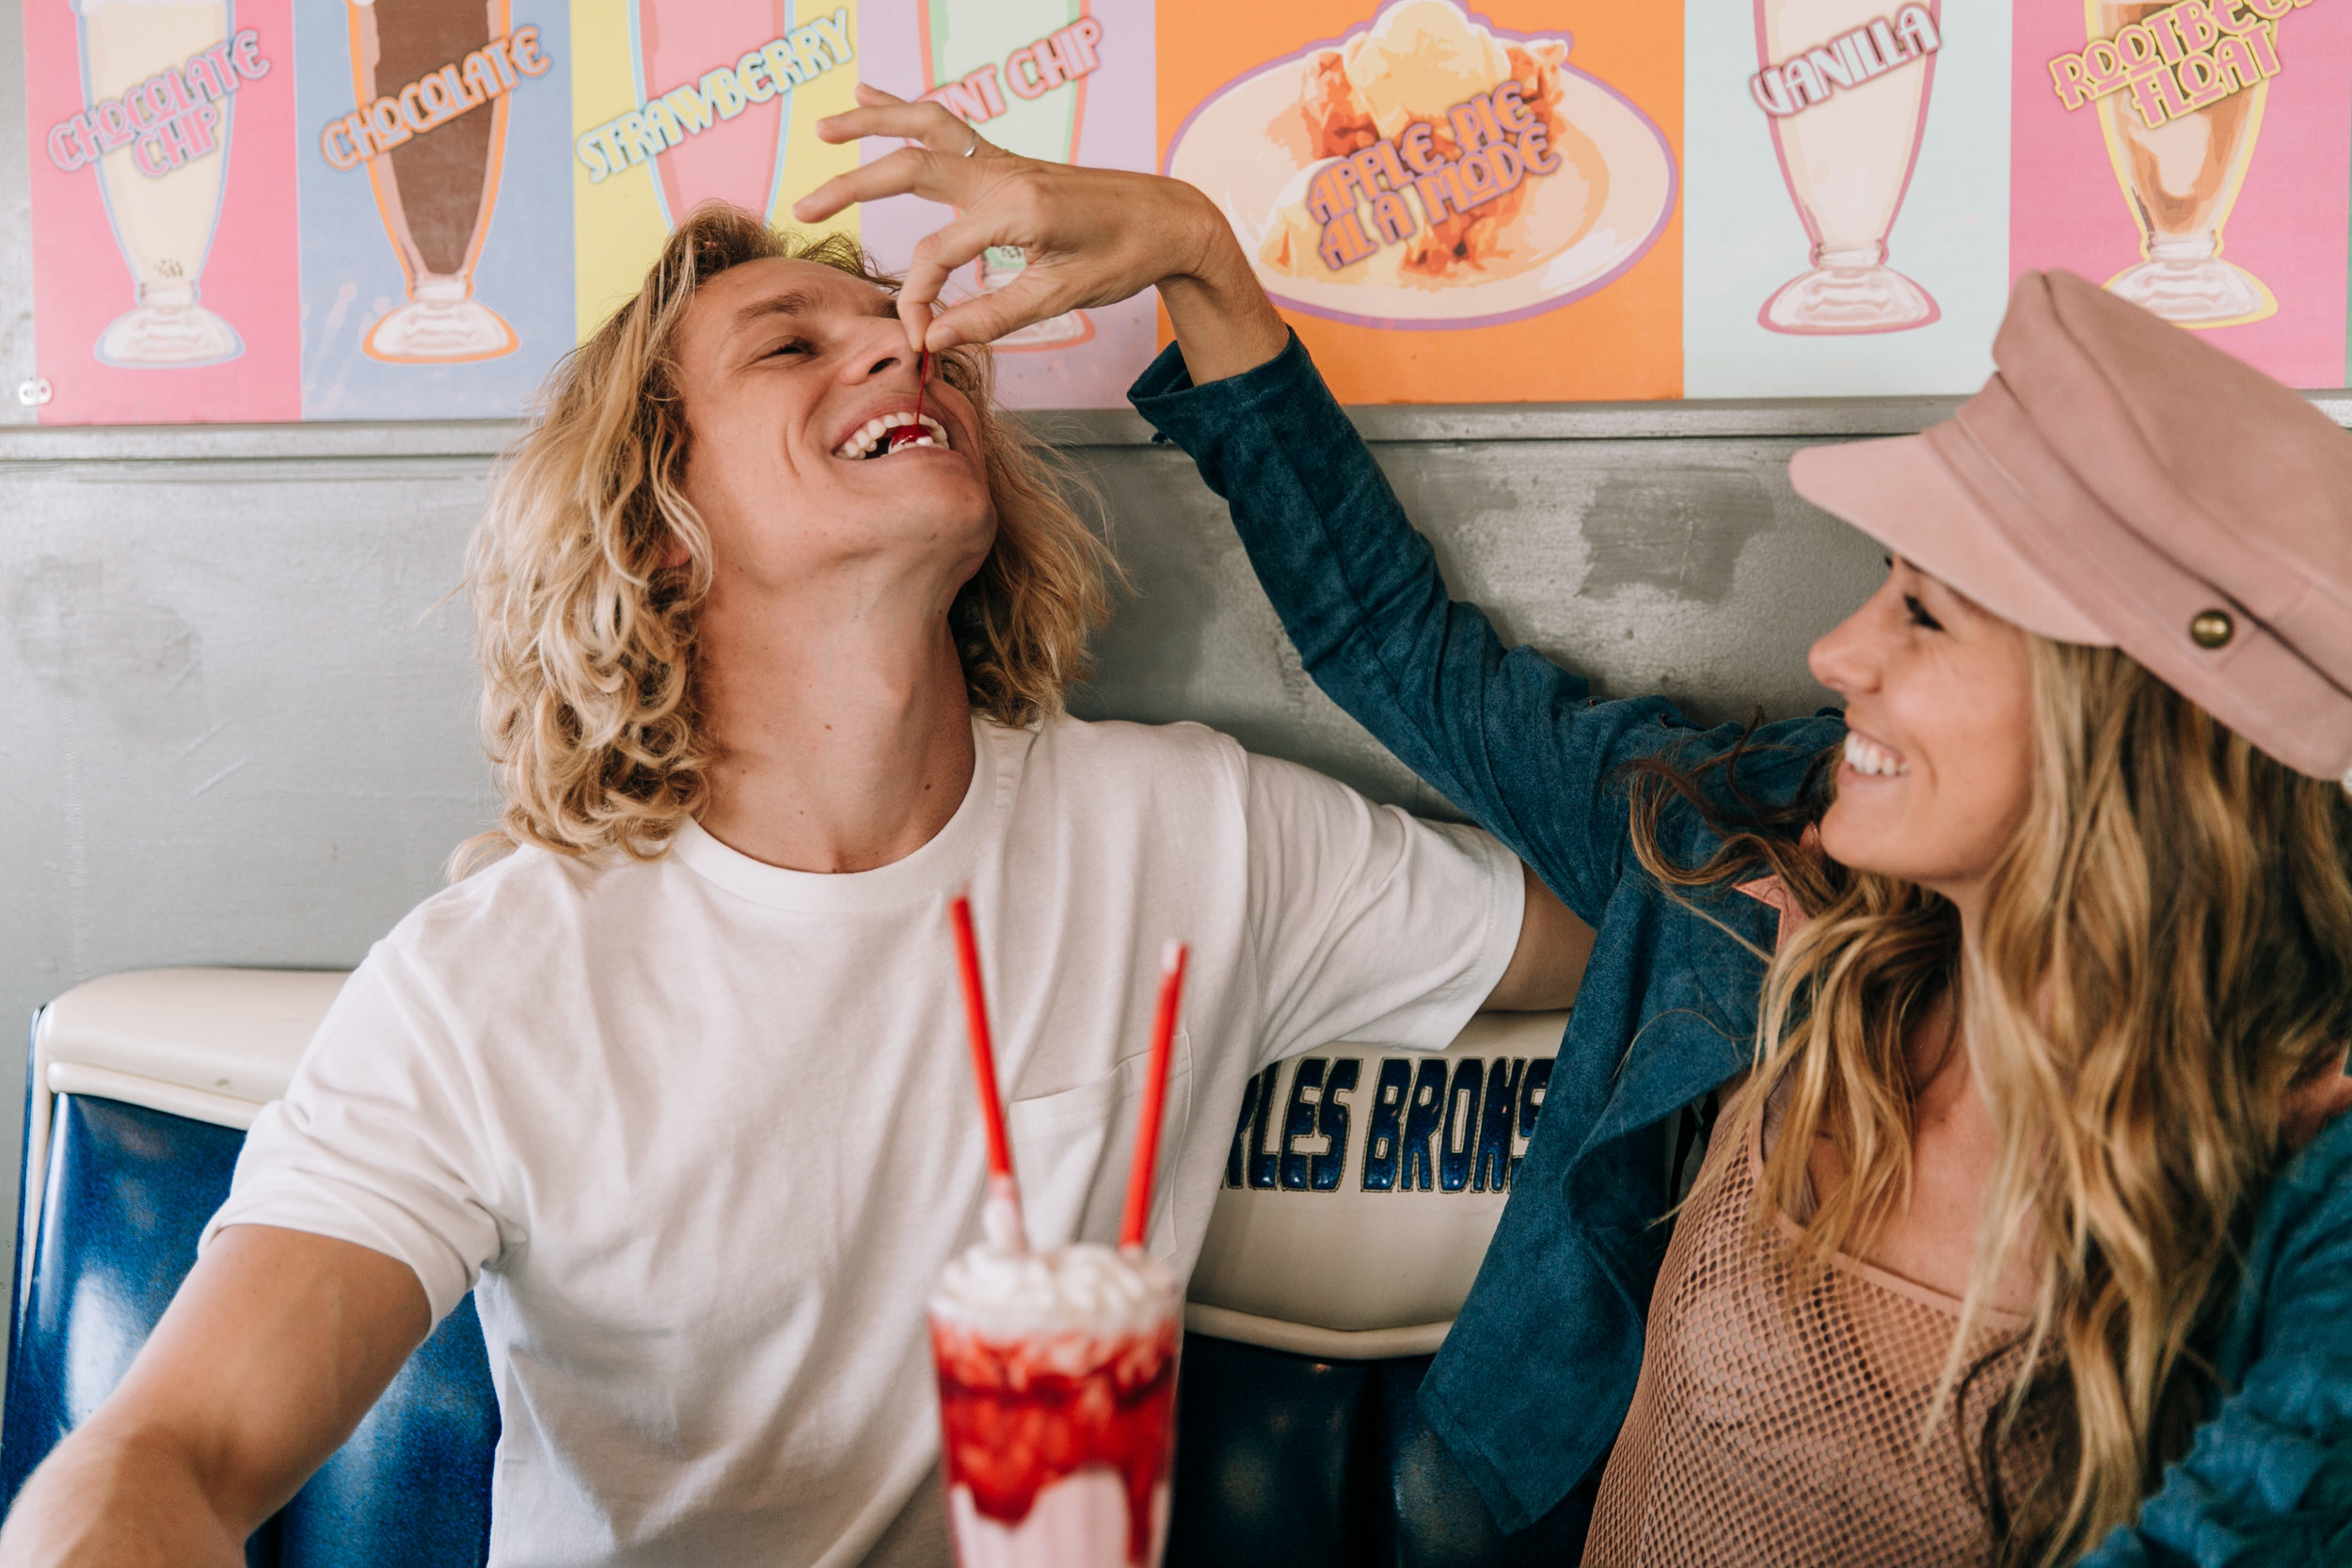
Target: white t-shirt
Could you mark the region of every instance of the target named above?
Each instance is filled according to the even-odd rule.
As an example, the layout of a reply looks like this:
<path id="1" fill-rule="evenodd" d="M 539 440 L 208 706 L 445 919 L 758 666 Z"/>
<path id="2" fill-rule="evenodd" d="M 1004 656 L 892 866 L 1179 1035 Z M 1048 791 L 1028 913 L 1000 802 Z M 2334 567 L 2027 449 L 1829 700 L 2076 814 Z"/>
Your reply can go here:
<path id="1" fill-rule="evenodd" d="M 750 860 L 692 827 L 650 863 L 522 851 L 425 901 L 367 957 L 322 1025 L 283 1100 L 265 1108 L 247 1137 L 230 1197 L 207 1229 L 258 1223 L 343 1238 L 409 1263 L 439 1318 L 474 1288 L 501 1408 L 491 1563 L 856 1563 L 934 1463 L 937 1418 L 922 1303 L 943 1261 L 976 1236 L 985 1162 L 945 901 L 970 888 L 1019 1177 L 1036 1242 L 1115 1241 L 1164 942 L 1192 945 L 1150 1249 L 1184 1275 L 1197 1257 L 1247 1078 L 1272 1061 L 1342 1038 L 1422 1049 L 1446 1044 L 1492 990 L 1515 948 L 1523 902 L 1517 862 L 1474 830 L 1432 826 L 1193 724 L 1162 728 L 1057 719 L 1028 731 L 981 723 L 970 792 L 938 836 L 903 861 L 856 875 L 799 874 Z"/>

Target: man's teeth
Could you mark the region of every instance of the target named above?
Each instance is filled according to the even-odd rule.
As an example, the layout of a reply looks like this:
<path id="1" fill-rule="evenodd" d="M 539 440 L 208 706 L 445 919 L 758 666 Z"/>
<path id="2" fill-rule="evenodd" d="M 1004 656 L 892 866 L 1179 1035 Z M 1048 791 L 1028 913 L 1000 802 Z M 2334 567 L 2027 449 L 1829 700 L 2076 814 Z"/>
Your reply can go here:
<path id="1" fill-rule="evenodd" d="M 875 454 L 894 428 L 917 423 L 917 416 L 911 411 L 901 410 L 875 417 L 865 424 L 836 450 L 834 455 L 847 459 L 865 458 Z M 930 436 L 915 438 L 904 445 L 951 447 L 945 427 L 927 413 L 920 417 L 919 423 Z"/>
<path id="2" fill-rule="evenodd" d="M 1844 742 L 1844 761 L 1855 770 L 1867 776 L 1892 777 L 1906 775 L 1909 770 L 1908 765 L 1892 752 L 1851 730 Z"/>

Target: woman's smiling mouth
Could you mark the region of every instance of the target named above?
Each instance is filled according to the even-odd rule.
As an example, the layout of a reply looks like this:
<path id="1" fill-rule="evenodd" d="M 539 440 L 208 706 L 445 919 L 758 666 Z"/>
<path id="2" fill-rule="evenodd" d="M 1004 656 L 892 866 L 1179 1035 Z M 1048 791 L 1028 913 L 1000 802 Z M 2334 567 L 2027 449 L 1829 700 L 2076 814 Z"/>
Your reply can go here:
<path id="1" fill-rule="evenodd" d="M 1844 742 L 1843 761 L 1847 767 L 1865 777 L 1899 777 L 1909 773 L 1909 765 L 1899 754 L 1850 729 Z"/>

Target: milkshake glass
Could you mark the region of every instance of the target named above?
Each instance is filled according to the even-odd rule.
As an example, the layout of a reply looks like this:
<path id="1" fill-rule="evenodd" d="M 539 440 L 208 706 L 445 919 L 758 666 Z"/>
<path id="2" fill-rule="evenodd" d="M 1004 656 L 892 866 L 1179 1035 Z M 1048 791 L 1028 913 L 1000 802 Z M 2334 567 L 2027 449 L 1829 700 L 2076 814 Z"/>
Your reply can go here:
<path id="1" fill-rule="evenodd" d="M 1001 61 L 1006 73 L 1015 71 L 1011 56 L 1083 19 L 1089 9 L 1087 0 L 918 0 L 927 92 Z M 1077 162 L 1088 85 L 1085 80 L 1035 89 L 1012 85 L 1008 75 L 999 79 L 996 93 L 1003 105 L 978 131 L 993 145 L 1023 156 L 1057 163 Z M 1023 326 L 993 341 L 994 351 L 1031 351 L 1075 346 L 1090 340 L 1094 330 L 1084 310 L 1073 310 Z M 1020 276 L 1027 263 L 1019 245 L 988 246 L 977 264 L 978 287 L 984 293 L 1001 289 Z"/>
<path id="2" fill-rule="evenodd" d="M 219 100 L 215 150 L 154 176 L 138 170 L 130 144 L 102 154 L 97 172 L 109 220 L 135 287 L 135 307 L 109 325 L 94 349 L 100 362 L 124 368 L 195 367 L 236 358 L 244 348 L 230 324 L 199 303 L 199 283 L 218 217 L 231 143 L 235 99 Z M 234 37 L 235 27 L 228 0 L 76 0 L 86 103 L 120 98 L 160 72 L 171 71 Z"/>
<path id="3" fill-rule="evenodd" d="M 1826 101 L 1771 120 L 1785 181 L 1810 241 L 1811 269 L 1786 283 L 1767 300 L 1758 323 L 1770 330 L 1801 335 L 1889 332 L 1925 325 L 1940 318 L 1940 309 L 1923 287 L 1888 264 L 1888 241 L 1907 193 L 1926 119 L 1933 66 L 1933 58 L 1905 61 L 1851 88 L 1841 88 Z M 1893 8 L 1880 0 L 1755 0 L 1759 60 L 1766 67 L 1870 24 Z"/>
<path id="4" fill-rule="evenodd" d="M 2258 321 L 2276 312 L 2276 298 L 2260 279 L 2222 257 L 2222 229 L 2242 187 L 2253 153 L 2269 86 L 2266 80 L 2151 130 L 2124 91 L 2100 98 L 2097 111 L 2112 162 L 2140 233 L 2143 261 L 2108 279 L 2106 289 L 2176 325 L 2202 328 Z M 2087 33 L 2091 40 L 2110 40 L 2122 28 L 2168 8 L 2143 0 L 2086 0 Z"/>
<path id="5" fill-rule="evenodd" d="M 983 1241 L 950 1261 L 928 1303 L 945 1433 L 943 1465 L 958 1561 L 967 1568 L 1156 1568 L 1166 1548 L 1183 1295 L 1173 1274 L 1149 1257 L 1082 1243 L 1053 1252 L 1030 1252 Z"/>

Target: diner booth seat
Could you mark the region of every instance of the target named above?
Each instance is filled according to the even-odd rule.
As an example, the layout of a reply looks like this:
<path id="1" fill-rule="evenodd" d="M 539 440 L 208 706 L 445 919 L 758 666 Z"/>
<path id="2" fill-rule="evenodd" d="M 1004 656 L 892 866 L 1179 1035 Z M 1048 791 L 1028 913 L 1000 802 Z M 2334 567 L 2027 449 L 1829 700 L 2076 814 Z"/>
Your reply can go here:
<path id="1" fill-rule="evenodd" d="M 119 1382 L 193 1262 L 200 1230 L 226 1196 L 244 1134 L 262 1104 L 282 1094 L 299 1053 L 344 979 L 342 974 L 249 970 L 167 970 L 110 976 L 67 992 L 40 1011 L 33 1024 L 5 1412 L 0 1418 L 0 1508 L 12 1503 L 31 1470 Z M 491 1464 L 500 1424 L 478 1321 L 469 1297 L 435 1330 L 335 1457 L 247 1544 L 249 1563 L 294 1568 L 374 1564 L 477 1568 L 487 1557 Z"/>
<path id="2" fill-rule="evenodd" d="M 1418 1386 L 1475 1278 L 1538 1119 L 1566 1014 L 1481 1014 L 1442 1054 L 1339 1045 L 1270 1067 L 1246 1091 L 1207 1236 L 1189 1286 L 1169 1563 L 1174 1568 L 1248 1563 L 1297 1568 L 1504 1568 L 1574 1560 L 1582 1528 L 1572 1505 L 1532 1529 L 1506 1539 L 1417 1410 Z"/>
<path id="3" fill-rule="evenodd" d="M 1504 1541 L 1415 1412 L 1417 1385 L 1469 1289 L 1536 1123 L 1565 1014 L 1481 1016 L 1442 1055 L 1338 1046 L 1271 1067 L 1248 1087 L 1188 1304 L 1169 1564 L 1184 1568 L 1500 1568 L 1561 1559 L 1534 1531 Z M 112 976 L 73 989 L 41 1010 L 33 1025 L 5 1413 L 0 1415 L 0 1509 L 12 1502 L 32 1469 L 119 1382 L 192 1263 L 202 1227 L 226 1196 L 244 1132 L 263 1102 L 279 1096 L 342 974 L 263 970 L 167 970 Z M 500 1419 L 470 1297 L 439 1325 L 342 1449 L 250 1543 L 253 1565 L 478 1565 L 487 1554 L 491 1470 Z"/>

